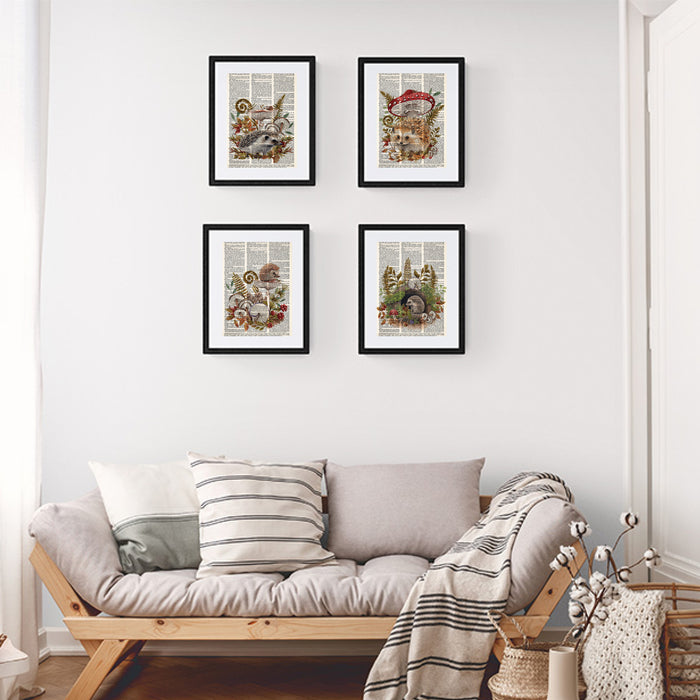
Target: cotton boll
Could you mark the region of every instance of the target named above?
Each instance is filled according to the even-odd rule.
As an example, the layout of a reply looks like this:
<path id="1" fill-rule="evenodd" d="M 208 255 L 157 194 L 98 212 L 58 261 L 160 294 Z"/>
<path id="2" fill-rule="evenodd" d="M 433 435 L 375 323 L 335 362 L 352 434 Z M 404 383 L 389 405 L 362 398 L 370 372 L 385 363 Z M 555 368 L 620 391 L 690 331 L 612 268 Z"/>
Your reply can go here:
<path id="1" fill-rule="evenodd" d="M 657 566 L 660 562 L 661 558 L 656 549 L 651 547 L 645 551 L 643 556 L 647 567 L 650 568 Z"/>
<path id="2" fill-rule="evenodd" d="M 627 567 L 621 567 L 617 572 L 618 577 L 620 581 L 625 582 L 629 582 L 631 573 L 631 570 Z"/>
<path id="3" fill-rule="evenodd" d="M 584 606 L 576 601 L 570 601 L 568 607 L 568 613 L 570 621 L 574 624 L 580 622 L 584 619 L 585 613 Z"/>
<path id="4" fill-rule="evenodd" d="M 633 528 L 639 523 L 639 519 L 638 515 L 632 512 L 623 512 L 620 516 L 620 520 L 621 524 L 625 527 Z"/>
<path id="5" fill-rule="evenodd" d="M 612 548 L 607 545 L 601 545 L 596 548 L 594 556 L 596 561 L 604 562 L 608 561 L 611 557 L 612 553 Z"/>
<path id="6" fill-rule="evenodd" d="M 560 570 L 560 569 L 568 564 L 568 557 L 563 553 L 561 552 L 556 555 L 555 559 L 550 562 L 550 568 L 556 571 Z"/>
<path id="7" fill-rule="evenodd" d="M 577 554 L 577 550 L 572 546 L 560 546 L 560 553 L 567 559 L 566 563 L 573 562 L 576 558 Z"/>
<path id="8" fill-rule="evenodd" d="M 583 521 L 572 521 L 570 524 L 570 530 L 572 537 L 580 538 L 591 534 L 591 529 L 589 525 Z"/>

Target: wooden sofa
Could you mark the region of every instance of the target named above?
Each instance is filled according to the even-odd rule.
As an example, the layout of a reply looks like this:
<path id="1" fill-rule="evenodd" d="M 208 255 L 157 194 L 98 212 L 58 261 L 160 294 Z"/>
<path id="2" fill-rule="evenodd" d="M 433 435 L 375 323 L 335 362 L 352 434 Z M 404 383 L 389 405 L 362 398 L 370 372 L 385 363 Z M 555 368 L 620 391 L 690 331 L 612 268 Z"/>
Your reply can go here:
<path id="1" fill-rule="evenodd" d="M 66 697 L 71 700 L 87 700 L 93 696 L 109 673 L 125 660 L 135 658 L 149 640 L 385 640 L 396 621 L 394 617 L 262 617 L 258 618 L 230 617 L 121 617 L 107 616 L 81 599 L 43 547 L 37 542 L 30 557 L 31 562 L 64 616 L 64 622 L 75 639 L 80 642 L 90 659 Z M 571 582 L 566 569 L 552 573 L 537 597 L 517 619 L 527 637 L 536 638 L 541 633 L 554 609 Z M 521 636 L 513 624 L 504 619 L 502 626 L 508 637 L 516 641 Z M 497 635 L 492 651 L 500 661 L 506 644 Z M 482 512 L 488 507 L 491 497 L 482 495 L 480 504 Z M 577 571 L 586 559 L 580 547 L 576 565 Z M 324 512 L 327 505 L 324 497 Z"/>

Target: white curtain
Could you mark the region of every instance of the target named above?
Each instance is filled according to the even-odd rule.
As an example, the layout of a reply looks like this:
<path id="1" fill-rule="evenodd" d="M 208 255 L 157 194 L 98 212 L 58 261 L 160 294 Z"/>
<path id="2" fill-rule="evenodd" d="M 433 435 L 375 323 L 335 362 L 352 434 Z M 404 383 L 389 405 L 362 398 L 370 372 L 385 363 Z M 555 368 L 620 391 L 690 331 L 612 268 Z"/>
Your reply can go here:
<path id="1" fill-rule="evenodd" d="M 38 585 L 28 558 L 32 546 L 26 527 L 39 502 L 40 474 L 39 423 L 41 386 L 38 332 L 40 263 L 45 178 L 44 123 L 46 84 L 48 3 L 44 0 L 0 0 L 0 436 L 0 631 L 8 635 L 14 645 L 29 655 L 32 669 L 19 681 L 25 687 L 33 685 L 38 661 Z"/>

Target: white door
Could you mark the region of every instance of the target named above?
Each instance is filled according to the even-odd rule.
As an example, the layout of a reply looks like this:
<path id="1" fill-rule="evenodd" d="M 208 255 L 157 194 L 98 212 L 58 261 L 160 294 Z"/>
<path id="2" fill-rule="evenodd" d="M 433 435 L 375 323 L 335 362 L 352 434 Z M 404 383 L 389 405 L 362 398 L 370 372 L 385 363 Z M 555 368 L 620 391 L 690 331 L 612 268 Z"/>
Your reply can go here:
<path id="1" fill-rule="evenodd" d="M 650 322 L 651 368 L 651 542 L 659 549 L 663 560 L 655 579 L 700 583 L 700 0 L 678 0 L 650 23 L 650 63 L 649 86 L 650 124 L 651 305 Z"/>

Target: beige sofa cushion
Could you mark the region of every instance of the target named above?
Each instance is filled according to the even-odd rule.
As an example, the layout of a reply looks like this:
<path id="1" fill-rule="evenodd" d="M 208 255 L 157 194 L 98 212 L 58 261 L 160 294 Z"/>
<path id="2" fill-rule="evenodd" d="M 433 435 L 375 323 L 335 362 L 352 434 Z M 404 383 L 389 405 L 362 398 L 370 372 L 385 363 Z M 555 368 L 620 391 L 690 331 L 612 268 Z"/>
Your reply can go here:
<path id="1" fill-rule="evenodd" d="M 552 572 L 549 565 L 559 551 L 560 545 L 571 545 L 576 539 L 571 536 L 570 525 L 572 521 L 586 520 L 574 505 L 557 498 L 550 498 L 537 503 L 528 513 L 515 539 L 511 555 L 511 588 L 506 609 L 509 614 L 515 613 L 530 604 L 538 594 Z"/>
<path id="2" fill-rule="evenodd" d="M 414 582 L 428 567 L 429 561 L 415 556 L 389 556 L 372 560 L 363 565 L 347 560 L 297 571 L 287 576 L 280 573 L 242 573 L 196 579 L 196 569 L 147 572 L 143 574 L 123 574 L 120 570 L 119 555 L 99 493 L 95 493 L 68 503 L 43 505 L 36 513 L 30 526 L 30 532 L 42 545 L 85 601 L 108 614 L 128 616 L 251 616 L 390 616 L 398 614 Z"/>
<path id="3" fill-rule="evenodd" d="M 479 498 L 479 482 L 484 459 L 457 462 L 344 466 L 329 462 L 326 468 L 328 495 L 329 531 L 328 547 L 337 557 L 363 561 L 390 554 L 411 554 L 433 560 L 448 550 L 480 517 Z"/>

